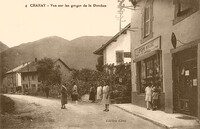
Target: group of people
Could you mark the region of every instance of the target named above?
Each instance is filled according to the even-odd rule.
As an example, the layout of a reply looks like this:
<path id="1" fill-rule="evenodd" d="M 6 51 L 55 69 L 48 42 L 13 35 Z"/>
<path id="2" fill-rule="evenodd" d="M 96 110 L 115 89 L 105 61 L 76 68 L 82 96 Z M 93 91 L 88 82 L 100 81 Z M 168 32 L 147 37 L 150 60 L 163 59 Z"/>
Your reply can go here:
<path id="1" fill-rule="evenodd" d="M 110 88 L 107 82 L 102 81 L 102 82 L 99 83 L 97 88 L 96 91 L 94 85 L 92 85 L 90 89 L 89 100 L 91 100 L 94 104 L 95 100 L 95 97 L 96 95 L 97 103 L 102 104 L 106 107 L 105 108 L 104 111 L 108 112 L 109 111 L 110 97 Z"/>
<path id="2" fill-rule="evenodd" d="M 106 108 L 102 111 L 104 111 L 108 112 L 109 111 L 110 97 L 110 89 L 108 83 L 104 82 L 102 82 L 97 88 L 97 93 L 94 86 L 95 85 L 91 85 L 90 91 L 90 95 L 89 100 L 92 100 L 90 101 L 95 102 L 95 97 L 97 94 L 97 101 L 100 105 L 101 102 L 105 107 Z M 67 89 L 63 84 L 61 87 L 61 109 L 65 109 L 66 108 L 65 105 L 66 104 L 68 103 L 67 97 L 68 91 L 67 93 Z M 73 102 L 74 101 L 75 101 L 77 105 L 78 101 L 78 92 L 76 84 L 74 83 L 73 85 L 71 97 Z"/>
<path id="3" fill-rule="evenodd" d="M 153 85 L 151 81 L 150 83 L 148 83 L 146 88 L 145 89 L 145 98 L 147 110 L 150 110 L 152 107 L 152 110 L 156 110 L 158 107 L 159 94 L 159 90 L 160 91 L 158 86 Z"/>
<path id="4" fill-rule="evenodd" d="M 93 84 L 92 84 L 90 89 L 89 100 L 93 103 L 95 102 L 95 98 L 97 99 L 97 103 L 102 104 L 106 107 L 105 108 L 103 111 L 109 112 L 110 96 L 111 91 L 109 86 L 108 83 L 104 82 L 100 82 L 102 83 L 98 85 L 97 90 Z M 152 82 L 151 82 L 149 83 L 148 83 L 146 88 L 145 89 L 145 98 L 147 110 L 151 110 L 149 109 L 156 110 L 158 107 L 159 94 L 160 90 L 159 87 L 152 84 Z M 67 88 L 63 85 L 61 87 L 61 109 L 66 109 L 65 104 L 69 103 L 68 102 L 67 96 L 68 96 Z M 74 83 L 73 85 L 71 97 L 72 99 L 72 101 L 76 102 L 77 105 L 78 101 L 78 90 L 76 84 Z"/>
<path id="5" fill-rule="evenodd" d="M 68 103 L 68 92 L 67 88 L 63 85 L 61 87 L 61 109 L 65 109 L 66 108 L 65 105 L 66 104 Z M 74 82 L 73 85 L 71 97 L 73 102 L 77 102 L 75 103 L 78 104 L 78 91 L 77 86 Z"/>

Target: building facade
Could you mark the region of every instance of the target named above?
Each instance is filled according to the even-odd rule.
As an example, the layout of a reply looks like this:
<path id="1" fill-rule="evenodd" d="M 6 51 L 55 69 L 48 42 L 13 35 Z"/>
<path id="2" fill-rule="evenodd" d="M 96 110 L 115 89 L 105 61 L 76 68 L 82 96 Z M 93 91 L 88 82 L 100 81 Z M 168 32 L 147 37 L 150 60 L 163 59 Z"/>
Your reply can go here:
<path id="1" fill-rule="evenodd" d="M 144 101 L 145 95 L 144 90 L 148 81 L 151 81 L 155 85 L 159 86 L 161 90 L 159 102 L 160 110 L 171 113 L 176 112 L 190 115 L 200 117 L 200 96 L 200 87 L 198 82 L 200 82 L 200 36 L 200 28 L 198 24 L 199 20 L 200 22 L 199 0 L 169 0 L 165 1 L 159 0 L 138 0 L 138 4 L 137 9 L 132 11 L 132 17 L 131 28 L 137 27 L 140 28 L 131 34 L 132 66 L 132 103 L 141 106 L 146 106 Z"/>
<path id="2" fill-rule="evenodd" d="M 22 86 L 21 79 L 22 79 L 21 76 L 21 72 L 20 74 L 19 70 L 27 66 L 30 62 L 26 63 L 25 63 L 16 67 L 15 68 L 10 70 L 7 72 L 6 73 L 4 78 L 3 79 L 3 89 L 2 87 L 3 92 L 8 92 L 6 93 L 13 92 L 11 93 L 17 92 L 21 92 L 23 88 Z"/>
<path id="3" fill-rule="evenodd" d="M 22 77 L 22 85 L 24 90 L 32 89 L 30 90 L 33 91 L 37 91 L 41 84 L 41 82 L 38 77 L 37 64 L 36 60 L 35 62 L 32 62 L 28 65 L 22 69 L 20 70 Z M 61 83 L 63 83 L 71 79 L 72 70 L 60 59 L 55 59 L 53 60 L 54 64 L 54 67 L 59 69 L 61 73 Z"/>
<path id="4" fill-rule="evenodd" d="M 114 36 L 106 43 L 101 47 L 94 52 L 94 54 L 101 55 L 103 55 L 103 65 L 112 65 L 110 64 L 117 65 L 123 63 L 129 63 L 131 62 L 130 53 L 131 48 L 130 47 L 130 31 L 128 29 L 130 28 L 130 24 L 129 24 L 118 33 Z"/>
<path id="5" fill-rule="evenodd" d="M 7 72 L 4 79 L 3 80 L 3 88 L 4 92 L 14 92 L 12 93 L 19 92 L 25 92 L 30 91 L 34 93 L 37 91 L 41 84 L 41 82 L 38 77 L 37 64 L 37 59 L 34 60 L 36 61 L 25 63 Z M 54 66 L 60 70 L 61 74 L 61 83 L 63 83 L 71 79 L 72 71 L 61 59 L 55 59 L 54 61 L 53 59 L 54 65 Z"/>
<path id="6" fill-rule="evenodd" d="M 56 59 L 54 62 L 54 66 L 60 69 L 61 75 L 61 83 L 64 83 L 70 80 L 71 79 L 72 71 L 61 59 Z"/>
<path id="7" fill-rule="evenodd" d="M 112 92 L 111 97 L 112 102 L 117 103 L 130 103 L 131 101 L 131 65 L 130 67 L 131 59 L 131 52 L 130 37 L 130 33 L 129 28 L 130 30 L 130 24 L 129 24 L 114 36 L 107 42 L 94 52 L 94 54 L 100 55 L 102 60 L 103 68 L 102 70 L 110 76 L 105 78 L 107 78 L 106 82 L 107 81 L 109 80 L 109 84 L 114 92 Z"/>
<path id="8" fill-rule="evenodd" d="M 37 67 L 37 63 L 38 62 L 34 61 L 32 62 L 25 67 L 19 70 L 19 71 L 21 74 L 22 91 L 25 93 L 26 92 L 29 90 L 30 92 L 30 89 L 33 93 L 37 91 L 40 84 L 40 81 L 38 79 Z"/>

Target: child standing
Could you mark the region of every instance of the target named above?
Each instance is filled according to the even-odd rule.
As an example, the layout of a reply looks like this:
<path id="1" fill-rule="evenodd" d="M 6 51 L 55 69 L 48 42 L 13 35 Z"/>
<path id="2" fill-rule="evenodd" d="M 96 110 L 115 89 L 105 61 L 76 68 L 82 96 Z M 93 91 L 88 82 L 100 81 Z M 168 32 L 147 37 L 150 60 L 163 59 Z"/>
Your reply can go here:
<path id="1" fill-rule="evenodd" d="M 152 97 L 151 99 L 152 94 L 151 83 L 150 85 L 149 83 L 145 89 L 145 98 L 147 110 L 150 110 L 150 104 Z"/>
<path id="2" fill-rule="evenodd" d="M 151 110 L 156 110 L 158 107 L 158 102 L 159 92 L 158 87 L 154 86 L 153 85 L 152 92 L 152 103 L 153 109 Z"/>

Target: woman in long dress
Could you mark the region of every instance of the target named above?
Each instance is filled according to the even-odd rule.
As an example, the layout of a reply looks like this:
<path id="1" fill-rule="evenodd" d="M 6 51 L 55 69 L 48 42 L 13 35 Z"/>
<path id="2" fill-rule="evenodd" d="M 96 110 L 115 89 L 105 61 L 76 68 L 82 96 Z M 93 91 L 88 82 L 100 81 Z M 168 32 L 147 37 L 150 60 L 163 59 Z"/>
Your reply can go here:
<path id="1" fill-rule="evenodd" d="M 72 89 L 73 102 L 74 101 L 75 101 L 77 105 L 78 103 L 78 91 L 77 86 L 74 82 L 74 85 Z"/>
<path id="2" fill-rule="evenodd" d="M 94 103 L 95 101 L 95 90 L 94 85 L 91 85 L 90 91 L 89 100 L 93 101 L 91 102 Z"/>
<path id="3" fill-rule="evenodd" d="M 102 86 L 100 84 L 97 88 L 97 101 L 100 105 L 102 98 Z"/>
<path id="4" fill-rule="evenodd" d="M 104 87 L 103 85 L 103 97 L 102 102 L 105 106 L 105 110 L 104 111 L 108 112 L 109 111 L 110 97 L 110 90 L 109 85 L 105 85 Z"/>
<path id="5" fill-rule="evenodd" d="M 65 109 L 66 108 L 65 105 L 66 104 L 68 103 L 67 96 L 67 89 L 63 84 L 61 87 L 61 109 Z"/>

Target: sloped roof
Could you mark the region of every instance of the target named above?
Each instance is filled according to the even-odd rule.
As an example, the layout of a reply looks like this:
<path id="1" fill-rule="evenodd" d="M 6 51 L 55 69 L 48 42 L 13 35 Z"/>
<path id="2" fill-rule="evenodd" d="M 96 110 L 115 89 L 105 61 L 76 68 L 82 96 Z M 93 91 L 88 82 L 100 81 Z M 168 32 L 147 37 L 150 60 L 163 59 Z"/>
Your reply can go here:
<path id="1" fill-rule="evenodd" d="M 100 47 L 100 48 L 93 52 L 94 54 L 98 55 L 102 55 L 103 54 L 103 50 L 110 44 L 114 41 L 122 34 L 129 28 L 130 28 L 131 24 L 130 22 L 129 24 L 120 31 L 107 42 Z"/>
<path id="2" fill-rule="evenodd" d="M 22 68 L 18 71 L 22 73 L 27 72 L 36 72 L 37 70 L 37 62 L 34 61 L 32 62 L 27 65 L 25 65 L 27 66 Z M 54 63 L 58 61 L 60 61 L 65 67 L 71 71 L 71 70 L 60 58 L 58 59 L 53 59 L 53 61 Z"/>
<path id="3" fill-rule="evenodd" d="M 30 63 L 24 67 L 19 70 L 18 72 L 24 73 L 25 72 L 36 72 L 37 70 L 37 62 L 34 61 Z"/>
<path id="4" fill-rule="evenodd" d="M 71 71 L 73 69 L 71 69 L 66 65 L 64 61 L 59 58 L 57 59 L 55 59 L 54 62 L 60 61 L 65 67 Z"/>
<path id="5" fill-rule="evenodd" d="M 13 69 L 12 69 L 5 73 L 7 74 L 17 72 L 19 72 L 19 70 L 25 67 L 32 62 L 28 62 L 23 64 L 22 64 L 18 66 Z"/>

